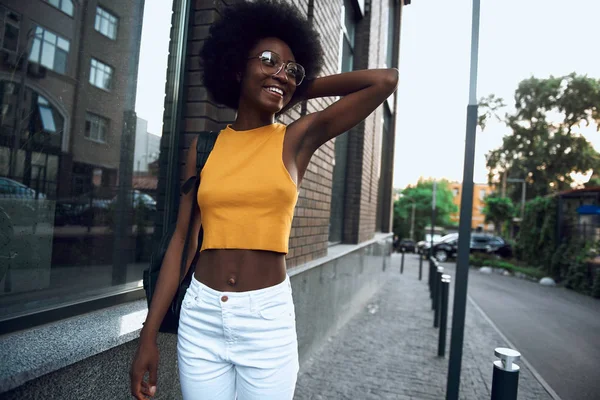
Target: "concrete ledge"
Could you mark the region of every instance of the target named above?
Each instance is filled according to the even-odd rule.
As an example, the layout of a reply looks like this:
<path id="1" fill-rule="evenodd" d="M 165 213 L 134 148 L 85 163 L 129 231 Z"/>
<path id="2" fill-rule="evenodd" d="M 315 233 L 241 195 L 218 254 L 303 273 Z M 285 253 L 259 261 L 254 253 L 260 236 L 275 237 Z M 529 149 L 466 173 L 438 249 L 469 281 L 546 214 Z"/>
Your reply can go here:
<path id="1" fill-rule="evenodd" d="M 122 355 L 115 354 L 120 346 L 128 349 L 138 337 L 147 313 L 147 307 L 144 299 L 96 311 L 46 325 L 6 335 L 0 338 L 0 394 L 18 388 L 7 398 L 18 398 L 43 384 L 34 380 L 48 374 L 67 376 L 71 368 L 82 370 L 91 357 L 99 356 L 94 365 L 104 367 L 103 375 L 118 376 L 121 381 L 127 374 L 124 365 L 113 365 L 115 358 L 121 359 Z M 337 245 L 330 248 L 327 256 L 289 270 L 296 304 L 299 347 L 301 363 L 311 354 L 329 334 L 341 326 L 353 315 L 356 308 L 373 295 L 380 286 L 380 272 L 388 266 L 391 247 L 391 234 L 377 234 L 374 239 L 355 245 Z M 174 345 L 176 336 L 164 334 L 161 340 L 173 352 L 177 351 Z M 102 397 L 104 390 L 96 387 L 95 395 Z M 48 398 L 64 398 L 59 396 L 53 397 L 48 393 Z M 19 388 L 26 383 L 29 389 Z M 102 365 L 104 358 L 109 365 Z M 168 374 L 173 377 L 173 370 Z"/>
<path id="2" fill-rule="evenodd" d="M 26 382 L 128 342 L 137 338 L 148 311 L 145 299 L 96 311 L 64 320 L 0 337 L 0 353 L 2 357 L 0 364 L 0 393 L 10 390 L 21 385 Z"/>

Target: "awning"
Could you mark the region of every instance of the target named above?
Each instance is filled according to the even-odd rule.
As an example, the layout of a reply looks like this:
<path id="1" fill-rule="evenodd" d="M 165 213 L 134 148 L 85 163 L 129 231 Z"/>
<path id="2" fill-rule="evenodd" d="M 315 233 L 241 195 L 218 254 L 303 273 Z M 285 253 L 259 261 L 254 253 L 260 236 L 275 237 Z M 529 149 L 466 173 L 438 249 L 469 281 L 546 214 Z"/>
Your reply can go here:
<path id="1" fill-rule="evenodd" d="M 600 206 L 596 205 L 582 205 L 577 209 L 577 213 L 581 215 L 596 215 L 600 214 Z"/>

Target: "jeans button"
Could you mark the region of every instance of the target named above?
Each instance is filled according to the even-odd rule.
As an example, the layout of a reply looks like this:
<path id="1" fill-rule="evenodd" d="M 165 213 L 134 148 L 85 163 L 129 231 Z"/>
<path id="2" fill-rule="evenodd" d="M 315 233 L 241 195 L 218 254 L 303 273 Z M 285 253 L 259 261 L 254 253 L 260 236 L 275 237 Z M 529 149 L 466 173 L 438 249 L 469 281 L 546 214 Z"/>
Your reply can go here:
<path id="1" fill-rule="evenodd" d="M 221 299 L 222 302 L 227 302 L 228 298 L 227 296 L 222 296 Z"/>

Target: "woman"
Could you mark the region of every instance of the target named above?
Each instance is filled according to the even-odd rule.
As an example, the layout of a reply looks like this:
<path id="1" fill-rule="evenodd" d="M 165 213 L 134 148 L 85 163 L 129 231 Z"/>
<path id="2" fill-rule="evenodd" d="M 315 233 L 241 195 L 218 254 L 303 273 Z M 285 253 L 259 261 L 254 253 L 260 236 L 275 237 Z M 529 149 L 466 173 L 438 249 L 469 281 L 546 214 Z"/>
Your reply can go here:
<path id="1" fill-rule="evenodd" d="M 204 236 L 195 273 L 182 305 L 178 335 L 178 365 L 184 399 L 247 400 L 292 399 L 298 371 L 298 356 L 294 309 L 285 261 L 293 214 L 300 185 L 312 155 L 321 145 L 352 128 L 374 111 L 397 88 L 398 74 L 396 69 L 365 70 L 313 79 L 319 72 L 323 57 L 318 35 L 295 8 L 279 1 L 263 0 L 227 8 L 220 21 L 214 24 L 201 52 L 206 87 L 215 100 L 237 110 L 236 121 L 221 132 L 202 172 L 198 193 L 182 196 L 175 234 L 169 246 L 131 370 L 132 393 L 138 400 L 155 395 L 158 361 L 157 330 L 178 285 L 179 265 L 192 201 L 198 203 L 199 211 L 194 226 L 196 233 L 203 226 Z M 275 116 L 303 100 L 341 95 L 340 100 L 323 110 L 304 116 L 287 126 L 275 123 Z M 187 156 L 186 178 L 195 175 L 195 142 Z M 198 250 L 196 246 L 191 246 L 189 261 Z M 149 371 L 149 384 L 141 379 Z"/>

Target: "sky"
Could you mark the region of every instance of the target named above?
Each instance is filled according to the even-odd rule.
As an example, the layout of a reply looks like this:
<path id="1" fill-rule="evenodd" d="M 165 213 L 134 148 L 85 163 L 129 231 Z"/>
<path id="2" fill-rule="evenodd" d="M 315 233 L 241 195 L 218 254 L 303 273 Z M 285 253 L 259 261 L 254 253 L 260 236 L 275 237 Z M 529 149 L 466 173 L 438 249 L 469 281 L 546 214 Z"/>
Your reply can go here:
<path id="1" fill-rule="evenodd" d="M 401 188 L 416 183 L 420 176 L 462 181 L 469 78 L 472 0 L 414 0 L 404 8 L 401 32 L 399 101 L 394 170 L 394 187 Z M 600 10 L 600 0 L 481 0 L 481 15 L 477 98 L 494 93 L 511 106 L 514 91 L 521 80 L 534 76 L 541 78 L 564 75 L 575 72 L 600 79 L 600 52 L 594 45 L 600 36 L 600 25 L 597 20 Z M 161 135 L 172 0 L 145 0 L 136 107 L 138 117 L 148 120 L 148 132 Z M 484 154 L 500 145 L 507 130 L 501 123 L 490 123 L 484 132 L 478 132 L 474 180 L 478 183 L 488 182 Z M 600 132 L 592 131 L 585 136 L 600 150 Z"/>
<path id="2" fill-rule="evenodd" d="M 472 4 L 471 0 L 414 0 L 403 11 L 401 32 L 399 102 L 395 156 L 394 187 L 403 188 L 416 182 L 420 176 L 462 181 L 466 122 L 466 109 L 468 102 Z M 600 37 L 600 25 L 597 18 L 600 13 L 600 2 L 593 0 L 481 0 L 479 64 L 477 99 L 492 93 L 505 99 L 505 103 L 512 107 L 514 91 L 521 80 L 534 76 L 540 78 L 565 75 L 574 72 L 600 79 L 600 53 L 595 45 Z M 477 183 L 487 183 L 487 171 L 485 167 L 485 153 L 501 145 L 503 136 L 509 132 L 503 124 L 495 123 L 489 125 L 483 133 L 478 130 L 474 179 Z M 584 134 L 600 151 L 600 132 L 593 131 Z"/>
<path id="3" fill-rule="evenodd" d="M 136 113 L 138 117 L 148 121 L 148 132 L 160 136 L 162 132 L 163 112 L 165 95 L 166 71 L 168 59 L 168 48 L 170 37 L 172 6 L 172 0 L 146 0 L 145 2 L 138 74 L 138 84 L 136 98 Z"/>

